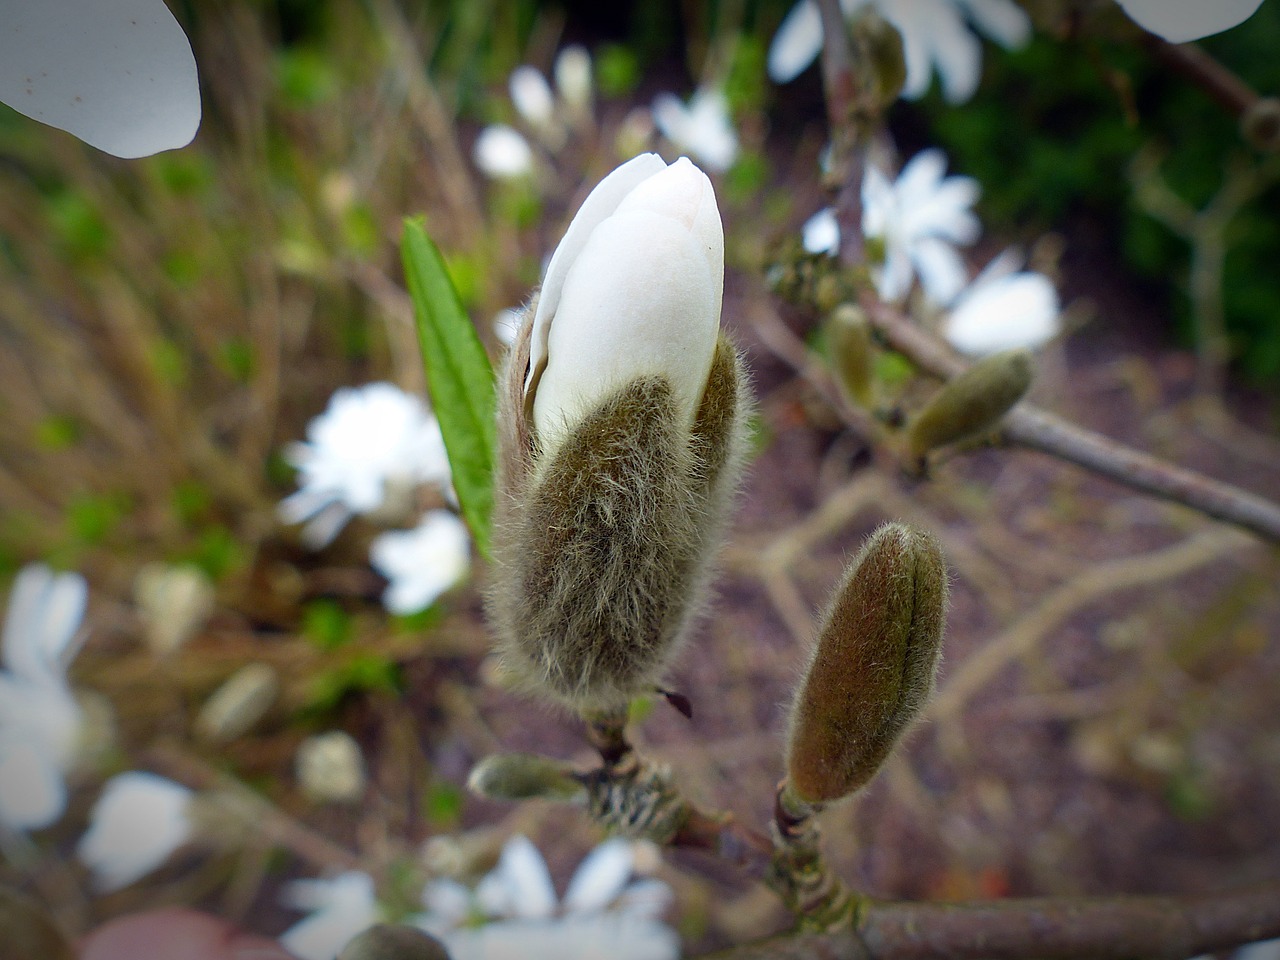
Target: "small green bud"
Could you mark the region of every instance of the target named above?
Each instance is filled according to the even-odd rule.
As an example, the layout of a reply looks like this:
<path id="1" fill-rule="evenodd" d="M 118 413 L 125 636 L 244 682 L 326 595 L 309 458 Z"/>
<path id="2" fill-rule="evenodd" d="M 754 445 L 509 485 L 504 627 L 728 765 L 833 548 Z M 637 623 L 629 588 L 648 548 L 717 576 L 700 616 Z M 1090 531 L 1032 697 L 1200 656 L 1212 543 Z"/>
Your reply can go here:
<path id="1" fill-rule="evenodd" d="M 852 303 L 841 304 L 831 315 L 826 326 L 828 351 L 832 367 L 838 382 L 852 403 L 870 410 L 874 405 L 874 350 L 870 323 L 864 311 Z"/>
<path id="2" fill-rule="evenodd" d="M 75 960 L 77 954 L 66 937 L 54 922 L 50 915 L 34 901 L 10 887 L 0 885 L 0 946 L 0 956 L 46 960 Z"/>
<path id="3" fill-rule="evenodd" d="M 489 755 L 473 768 L 468 779 L 468 788 L 474 793 L 487 799 L 511 802 L 535 798 L 571 801 L 584 796 L 584 787 L 570 768 L 559 762 L 540 756 L 514 753 Z"/>
<path id="4" fill-rule="evenodd" d="M 450 960 L 450 955 L 441 942 L 418 928 L 396 924 L 379 924 L 369 928 L 349 941 L 338 956 L 337 960 Z"/>
<path id="5" fill-rule="evenodd" d="M 1240 128 L 1243 139 L 1256 149 L 1267 152 L 1280 151 L 1280 98 L 1272 97 L 1264 97 L 1256 100 L 1242 115 L 1240 121 Z"/>
<path id="6" fill-rule="evenodd" d="M 1026 393 L 1032 383 L 1033 367 L 1030 352 L 1021 349 L 1006 351 L 984 358 L 945 385 L 915 417 L 907 429 L 911 453 L 920 458 L 933 449 L 991 431 L 1000 420 Z"/>
<path id="7" fill-rule="evenodd" d="M 787 749 L 788 786 L 797 798 L 808 804 L 827 803 L 850 795 L 873 776 L 931 692 L 940 654 L 948 589 L 947 573 L 939 544 L 933 537 L 898 522 L 876 529 L 848 569 L 827 612 L 804 680 L 793 705 Z"/>

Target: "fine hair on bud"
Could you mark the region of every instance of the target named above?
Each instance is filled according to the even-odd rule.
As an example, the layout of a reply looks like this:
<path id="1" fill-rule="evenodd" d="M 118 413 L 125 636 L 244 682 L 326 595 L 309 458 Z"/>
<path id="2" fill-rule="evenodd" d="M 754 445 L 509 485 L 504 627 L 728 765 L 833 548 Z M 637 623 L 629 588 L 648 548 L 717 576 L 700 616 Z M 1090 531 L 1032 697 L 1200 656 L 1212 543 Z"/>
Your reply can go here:
<path id="1" fill-rule="evenodd" d="M 941 650 L 948 590 L 947 572 L 940 547 L 935 537 L 899 522 L 877 528 L 847 569 L 827 611 L 805 677 L 793 703 L 787 747 L 787 771 L 791 792 L 807 804 L 821 804 L 847 797 L 871 779 L 931 693 Z"/>
<path id="2" fill-rule="evenodd" d="M 543 798 L 565 801 L 575 799 L 583 795 L 584 789 L 581 783 L 565 765 L 549 758 L 526 754 L 495 754 L 485 758 L 473 768 L 468 778 L 468 788 L 477 795 L 494 800 L 513 802 L 536 798 Z"/>
<path id="3" fill-rule="evenodd" d="M 520 687 L 580 711 L 615 710 L 662 682 L 665 670 L 705 599 L 713 560 L 745 456 L 748 391 L 743 365 L 728 339 L 721 334 L 692 427 L 678 409 L 669 382 L 662 376 L 641 376 L 617 390 L 578 421 L 549 454 L 543 454 L 530 423 L 523 393 L 530 324 L 526 322 L 510 353 L 500 389 L 498 481 L 493 540 L 494 571 L 486 603 L 504 665 Z"/>
<path id="4" fill-rule="evenodd" d="M 851 401 L 862 408 L 869 409 L 874 406 L 874 351 L 870 323 L 864 311 L 853 303 L 840 304 L 832 313 L 826 325 L 827 344 L 831 365 L 840 386 Z"/>
<path id="5" fill-rule="evenodd" d="M 908 428 L 908 439 L 913 457 L 922 457 L 933 449 L 983 434 L 995 428 L 1001 419 L 1029 390 L 1033 377 L 1033 364 L 1029 350 L 1017 349 L 994 354 L 978 361 L 966 371 L 947 383 L 914 418 Z"/>

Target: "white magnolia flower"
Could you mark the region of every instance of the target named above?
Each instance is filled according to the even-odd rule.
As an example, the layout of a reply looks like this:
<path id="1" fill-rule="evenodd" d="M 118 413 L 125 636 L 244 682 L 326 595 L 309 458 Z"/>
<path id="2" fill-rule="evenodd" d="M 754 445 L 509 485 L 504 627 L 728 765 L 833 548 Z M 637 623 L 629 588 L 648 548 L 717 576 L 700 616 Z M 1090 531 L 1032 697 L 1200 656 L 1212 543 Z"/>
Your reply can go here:
<path id="1" fill-rule="evenodd" d="M 360 388 L 342 388 L 334 393 L 324 414 L 310 421 L 305 442 L 289 444 L 284 457 L 299 470 L 299 490 L 279 504 L 280 516 L 287 524 L 310 520 L 302 536 L 313 549 L 327 545 L 352 515 L 374 513 L 394 496 L 420 484 L 434 483 L 448 491 L 450 471 L 438 422 L 418 398 L 389 383 L 373 383 Z"/>
<path id="2" fill-rule="evenodd" d="M 499 124 L 486 127 L 480 132 L 473 149 L 473 157 L 478 168 L 486 175 L 495 179 L 516 179 L 530 175 L 533 169 L 533 154 L 528 142 L 518 131 L 508 125 Z"/>
<path id="3" fill-rule="evenodd" d="M 869 3 L 901 33 L 907 76 L 901 96 L 915 100 L 927 92 L 934 69 L 939 74 L 946 99 L 953 104 L 968 101 L 977 87 L 981 69 L 981 45 L 971 28 L 975 28 L 1009 50 L 1024 47 L 1031 35 L 1031 23 L 1025 12 L 1010 0 L 840 0 L 845 17 L 851 17 Z M 768 74 L 776 83 L 788 82 L 808 67 L 819 55 L 822 45 L 821 19 L 815 0 L 801 0 L 783 21 L 771 45 L 768 58 Z"/>
<path id="4" fill-rule="evenodd" d="M 188 39 L 162 0 L 42 0 L 5 3 L 0 10 L 0 100 L 24 115 L 66 131 L 97 148 L 119 157 L 136 158 L 187 145 L 196 134 L 201 112 L 196 66 Z"/>
<path id="5" fill-rule="evenodd" d="M 646 375 L 665 376 L 690 424 L 704 392 L 718 336 L 723 286 L 723 232 L 712 186 L 705 174 L 684 157 L 668 167 L 657 154 L 644 154 L 619 166 L 592 190 L 573 219 L 549 263 L 534 316 L 526 394 L 531 397 L 535 429 L 548 456 L 575 424 L 620 387 Z"/>
<path id="6" fill-rule="evenodd" d="M 24 566 L 13 582 L 1 640 L 4 670 L 0 670 L 0 825 L 15 830 L 41 829 L 55 822 L 65 810 L 67 795 L 65 776 L 74 763 L 84 715 L 67 681 L 66 670 L 79 648 L 75 640 L 86 607 L 87 585 L 82 576 L 72 573 L 56 574 L 45 565 Z"/>
<path id="7" fill-rule="evenodd" d="M 679 937 L 658 918 L 672 903 L 672 893 L 665 883 L 652 879 L 631 880 L 636 870 L 637 844 L 617 838 L 603 842 L 585 858 L 571 880 L 563 900 L 558 902 L 549 872 L 540 853 L 526 837 L 516 835 L 505 846 L 496 869 L 480 881 L 472 897 L 456 883 L 441 881 L 428 885 L 423 899 L 430 912 L 420 923 L 443 940 L 454 960 L 472 960 L 516 956 L 532 960 L 595 960 L 606 955 L 612 960 L 670 960 L 679 956 Z M 482 926 L 461 927 L 461 919 L 478 911 L 496 919 Z"/>
<path id="8" fill-rule="evenodd" d="M 688 153 L 714 172 L 723 172 L 733 165 L 738 153 L 739 142 L 730 117 L 727 99 L 721 90 L 703 87 L 695 93 L 687 106 L 672 94 L 662 93 L 655 98 L 652 109 L 654 122 L 661 133 L 679 149 Z"/>
<path id="9" fill-rule="evenodd" d="M 1022 257 L 1014 251 L 1006 251 L 991 262 L 956 299 L 943 324 L 944 337 L 958 350 L 972 356 L 981 356 L 1017 348 L 1037 349 L 1056 336 L 1060 328 L 1060 308 L 1057 293 L 1049 279 L 1041 273 L 1020 271 Z"/>
<path id="10" fill-rule="evenodd" d="M 840 231 L 834 208 L 827 207 L 813 215 L 802 227 L 802 243 L 805 250 L 810 253 L 834 256 L 838 253 L 840 240 Z"/>
<path id="11" fill-rule="evenodd" d="M 418 526 L 410 531 L 394 531 L 381 534 L 372 541 L 370 553 L 372 565 L 391 582 L 383 596 L 384 605 L 395 614 L 411 614 L 427 608 L 442 594 L 465 579 L 470 569 L 469 535 L 466 526 L 458 517 L 446 510 L 433 510 L 425 514 Z"/>
<path id="12" fill-rule="evenodd" d="M 133 771 L 112 777 L 106 784 L 90 814 L 91 826 L 78 843 L 77 854 L 93 873 L 96 889 L 107 892 L 129 885 L 162 865 L 171 854 L 191 838 L 194 829 L 188 812 L 195 793 L 186 787 L 152 773 Z"/>
<path id="13" fill-rule="evenodd" d="M 905 298 L 917 273 L 926 296 L 939 305 L 948 305 L 964 287 L 968 275 L 955 245 L 973 243 L 981 228 L 971 208 L 979 193 L 979 186 L 971 177 L 945 176 L 946 158 L 940 150 L 928 148 L 911 159 L 894 182 L 873 164 L 867 168 L 862 185 L 863 233 L 869 239 L 878 239 L 884 244 L 884 261 L 871 272 L 881 299 L 896 302 Z"/>
<path id="14" fill-rule="evenodd" d="M 373 880 L 367 873 L 350 870 L 331 879 L 296 880 L 288 884 L 283 892 L 286 905 L 298 910 L 311 911 L 310 915 L 292 926 L 280 936 L 279 941 L 289 951 L 302 960 L 333 960 L 351 939 L 383 919 L 383 913 L 377 901 Z"/>
<path id="15" fill-rule="evenodd" d="M 1212 2 L 1197 2 L 1193 0 L 1116 0 L 1127 15 L 1145 29 L 1173 43 L 1181 43 L 1195 40 L 1233 28 L 1253 15 L 1263 0 L 1216 0 Z"/>

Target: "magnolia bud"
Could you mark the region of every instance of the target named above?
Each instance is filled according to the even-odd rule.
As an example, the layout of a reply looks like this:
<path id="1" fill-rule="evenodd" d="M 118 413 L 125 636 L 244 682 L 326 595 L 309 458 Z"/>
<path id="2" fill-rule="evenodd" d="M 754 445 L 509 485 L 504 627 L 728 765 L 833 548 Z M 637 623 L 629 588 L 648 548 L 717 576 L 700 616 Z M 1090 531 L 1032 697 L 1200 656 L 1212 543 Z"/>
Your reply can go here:
<path id="1" fill-rule="evenodd" d="M 229 677 L 206 701 L 195 720 L 195 730 L 199 737 L 209 743 L 221 744 L 229 742 L 246 733 L 264 716 L 274 703 L 279 691 L 278 674 L 272 666 L 264 663 L 251 663 L 242 667 Z"/>
<path id="2" fill-rule="evenodd" d="M 723 234 L 710 181 L 685 158 L 669 166 L 649 153 L 620 166 L 590 193 L 552 257 L 539 297 L 509 353 L 500 391 L 498 490 L 495 507 L 493 555 L 497 565 L 487 604 L 506 667 L 519 684 L 582 710 L 613 710 L 656 685 L 697 609 L 746 447 L 747 383 L 739 359 L 718 330 L 723 280 Z"/>
<path id="3" fill-rule="evenodd" d="M 872 777 L 931 692 L 940 652 L 948 587 L 947 575 L 940 547 L 933 537 L 896 522 L 875 530 L 849 568 L 827 612 L 808 670 L 793 706 L 788 742 L 787 763 L 790 790 L 804 803 L 819 804 L 847 797 Z"/>
<path id="4" fill-rule="evenodd" d="M 59 928 L 51 916 L 34 901 L 10 887 L 0 885 L 0 942 L 5 957 L 28 958 L 43 960 L 75 960 L 77 953 L 66 936 Z"/>
<path id="5" fill-rule="evenodd" d="M 908 428 L 908 437 L 912 455 L 922 457 L 932 449 L 991 431 L 999 421 L 1026 393 L 1032 383 L 1033 367 L 1030 352 L 1020 349 L 992 355 L 977 362 L 966 371 L 947 383 L 915 417 Z"/>
<path id="6" fill-rule="evenodd" d="M 336 960 L 449 960 L 449 954 L 444 945 L 434 937 L 415 927 L 397 924 L 379 924 L 365 930 L 347 943 Z"/>
<path id="7" fill-rule="evenodd" d="M 828 352 L 833 370 L 839 383 L 851 401 L 867 410 L 874 406 L 874 353 L 870 323 L 864 311 L 852 304 L 846 303 L 839 306 L 832 314 L 826 326 Z"/>
<path id="8" fill-rule="evenodd" d="M 203 627 L 215 606 L 214 588 L 208 577 L 197 567 L 189 565 L 170 566 L 160 563 L 148 563 L 138 571 L 134 584 L 134 591 L 144 628 L 144 640 L 157 656 L 171 655 L 181 647 Z"/>
<path id="9" fill-rule="evenodd" d="M 535 798 L 542 798 L 566 801 L 576 799 L 584 795 L 584 788 L 568 766 L 547 758 L 525 754 L 498 754 L 487 757 L 473 768 L 468 779 L 468 787 L 473 793 L 489 799 L 511 802 Z"/>
<path id="10" fill-rule="evenodd" d="M 300 744 L 295 759 L 295 768 L 300 787 L 307 797 L 318 802 L 355 803 L 364 795 L 366 780 L 363 758 L 358 743 L 347 732 L 335 730 L 309 737 Z"/>
<path id="11" fill-rule="evenodd" d="M 592 115 L 593 85 L 591 56 L 584 47 L 572 45 L 562 50 L 556 59 L 554 66 L 555 82 L 561 98 L 574 122 L 578 124 L 589 123 Z"/>
<path id="12" fill-rule="evenodd" d="M 1262 97 L 1253 102 L 1243 113 L 1240 120 L 1240 127 L 1243 138 L 1251 145 L 1260 151 L 1273 152 L 1280 150 L 1280 100 L 1275 97 Z"/>

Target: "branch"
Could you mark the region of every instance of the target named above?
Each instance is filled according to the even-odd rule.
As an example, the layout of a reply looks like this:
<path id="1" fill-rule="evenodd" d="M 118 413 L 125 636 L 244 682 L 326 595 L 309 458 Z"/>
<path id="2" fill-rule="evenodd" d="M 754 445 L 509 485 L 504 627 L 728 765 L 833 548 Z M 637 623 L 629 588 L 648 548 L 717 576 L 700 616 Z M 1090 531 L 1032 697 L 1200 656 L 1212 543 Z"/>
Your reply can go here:
<path id="1" fill-rule="evenodd" d="M 1143 32 L 1142 40 L 1144 45 L 1161 61 L 1189 79 L 1234 116 L 1241 116 L 1260 99 L 1259 94 L 1240 77 L 1194 43 L 1172 44 L 1155 35 Z"/>
<path id="2" fill-rule="evenodd" d="M 1022 404 L 1007 414 L 1002 427 L 1006 440 L 1071 462 L 1146 493 L 1187 505 L 1209 516 L 1237 526 L 1269 540 L 1280 541 L 1280 505 L 1242 489 L 1170 463 L 1083 428 L 1029 404 Z M 966 364 L 931 334 L 917 326 L 899 312 L 879 302 L 864 303 L 874 326 L 890 345 L 926 371 L 943 378 L 951 378 L 966 369 Z"/>
<path id="3" fill-rule="evenodd" d="M 1236 892 L 1182 897 L 1051 898 L 945 904 L 867 902 L 855 929 L 825 934 L 793 934 L 705 955 L 705 960 L 926 960 L 937 957 L 949 960 L 1072 960 L 1081 956 L 1097 960 L 1125 960 L 1137 956 L 1174 960 L 1280 936 L 1280 881 Z"/>

